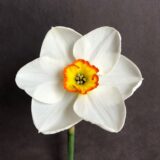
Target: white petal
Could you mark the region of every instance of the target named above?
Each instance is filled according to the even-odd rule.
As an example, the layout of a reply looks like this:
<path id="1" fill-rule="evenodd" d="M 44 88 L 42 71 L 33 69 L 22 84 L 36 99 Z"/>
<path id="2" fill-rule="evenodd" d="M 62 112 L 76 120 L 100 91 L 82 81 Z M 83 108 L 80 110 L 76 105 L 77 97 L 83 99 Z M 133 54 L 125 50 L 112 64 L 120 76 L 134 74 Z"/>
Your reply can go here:
<path id="1" fill-rule="evenodd" d="M 107 75 L 101 77 L 100 80 L 101 85 L 111 85 L 117 87 L 122 95 L 123 99 L 126 99 L 131 96 L 134 92 L 141 84 L 143 80 L 141 73 L 137 66 L 130 60 L 124 56 L 121 56 L 120 60 L 119 61 L 113 70 L 108 74 L 105 74 Z"/>
<path id="2" fill-rule="evenodd" d="M 16 82 L 19 88 L 23 89 L 24 90 L 33 98 L 39 101 L 46 103 L 54 103 L 62 98 L 65 92 L 65 91 L 63 88 L 63 74 L 62 74 L 64 66 L 63 62 L 59 61 L 53 60 L 47 57 L 40 57 L 42 58 L 38 58 L 27 64 L 19 70 L 16 76 Z"/>
<path id="3" fill-rule="evenodd" d="M 73 55 L 73 46 L 76 40 L 77 41 L 81 36 L 82 35 L 72 29 L 64 27 L 52 27 L 48 32 L 45 37 L 44 41 L 43 42 L 40 54 L 40 56 L 48 56 L 54 59 L 58 59 L 59 60 L 63 59 L 66 63 L 69 63 L 73 61 L 74 60 Z"/>
<path id="4" fill-rule="evenodd" d="M 74 110 L 77 114 L 79 116 L 83 119 L 99 126 L 106 130 L 110 131 L 111 132 L 119 132 L 122 128 L 124 124 L 126 115 L 126 110 L 125 105 L 118 90 L 115 88 L 104 87 L 106 86 L 102 87 L 99 87 L 86 95 L 82 95 L 78 97 L 74 105 Z"/>
<path id="5" fill-rule="evenodd" d="M 81 121 L 81 118 L 77 116 L 73 110 L 73 104 L 75 100 L 76 97 L 71 94 L 67 93 L 64 98 L 60 101 L 56 103 L 52 104 L 47 104 L 41 103 L 33 99 L 32 100 L 32 115 L 34 123 L 36 127 L 39 131 L 40 132 L 44 134 L 51 134 L 59 132 L 67 129 L 71 127 Z"/>
<path id="6" fill-rule="evenodd" d="M 87 60 L 93 64 L 97 67 L 98 67 L 101 72 L 109 72 L 113 67 L 118 60 L 120 56 L 121 48 L 121 37 L 118 31 L 113 28 L 109 27 L 101 27 L 90 32 L 82 37 L 75 43 L 73 53 L 76 59 L 83 59 Z"/>

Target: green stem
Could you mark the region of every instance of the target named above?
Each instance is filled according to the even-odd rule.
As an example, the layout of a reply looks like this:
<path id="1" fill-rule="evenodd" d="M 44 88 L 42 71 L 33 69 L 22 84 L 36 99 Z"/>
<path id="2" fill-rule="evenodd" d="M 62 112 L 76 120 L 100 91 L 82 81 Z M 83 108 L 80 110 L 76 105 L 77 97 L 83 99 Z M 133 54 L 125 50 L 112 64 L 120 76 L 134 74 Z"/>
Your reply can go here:
<path id="1" fill-rule="evenodd" d="M 75 138 L 75 127 L 74 126 L 68 130 L 68 160 L 74 160 L 74 152 Z"/>

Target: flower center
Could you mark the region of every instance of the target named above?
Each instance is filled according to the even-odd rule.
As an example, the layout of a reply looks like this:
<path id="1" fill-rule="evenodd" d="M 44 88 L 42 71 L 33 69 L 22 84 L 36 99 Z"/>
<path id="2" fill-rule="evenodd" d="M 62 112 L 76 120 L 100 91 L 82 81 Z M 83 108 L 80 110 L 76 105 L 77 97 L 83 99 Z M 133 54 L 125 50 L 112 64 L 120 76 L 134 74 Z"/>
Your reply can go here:
<path id="1" fill-rule="evenodd" d="M 81 59 L 79 59 L 70 64 L 64 68 L 64 87 L 67 91 L 72 92 L 77 92 L 81 94 L 86 94 L 87 92 L 92 90 L 98 86 L 98 81 L 99 79 L 97 74 L 99 70 L 95 66 L 91 65 L 90 64 L 89 62 Z"/>
<path id="2" fill-rule="evenodd" d="M 87 80 L 87 79 L 83 74 L 79 73 L 78 73 L 75 78 L 76 83 L 79 85 L 83 85 Z"/>

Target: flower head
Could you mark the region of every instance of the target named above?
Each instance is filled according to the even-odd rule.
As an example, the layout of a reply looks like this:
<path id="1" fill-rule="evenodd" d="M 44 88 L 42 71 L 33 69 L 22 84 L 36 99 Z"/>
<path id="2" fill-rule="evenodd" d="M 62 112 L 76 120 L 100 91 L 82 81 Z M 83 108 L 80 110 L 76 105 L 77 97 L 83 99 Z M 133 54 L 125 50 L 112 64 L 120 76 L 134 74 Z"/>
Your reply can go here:
<path id="1" fill-rule="evenodd" d="M 118 31 L 111 27 L 101 27 L 90 32 L 83 36 L 72 29 L 64 27 L 53 27 L 48 32 L 43 42 L 40 54 L 40 57 L 27 64 L 19 70 L 16 76 L 16 82 L 19 87 L 32 97 L 32 115 L 34 124 L 39 131 L 45 134 L 53 134 L 69 128 L 76 124 L 82 120 L 85 120 L 97 125 L 106 130 L 112 132 L 119 132 L 122 128 L 124 124 L 126 115 L 126 109 L 124 101 L 133 94 L 133 93 L 141 84 L 143 79 L 140 71 L 136 65 L 130 60 L 121 54 L 121 37 Z"/>

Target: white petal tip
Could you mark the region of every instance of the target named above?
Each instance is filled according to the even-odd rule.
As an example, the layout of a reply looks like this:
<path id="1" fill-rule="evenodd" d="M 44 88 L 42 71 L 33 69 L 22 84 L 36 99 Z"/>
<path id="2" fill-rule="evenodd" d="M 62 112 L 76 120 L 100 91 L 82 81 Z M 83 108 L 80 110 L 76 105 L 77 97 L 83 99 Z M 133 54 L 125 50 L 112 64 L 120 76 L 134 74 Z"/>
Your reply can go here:
<path id="1" fill-rule="evenodd" d="M 20 68 L 16 74 L 15 78 L 15 82 L 18 87 L 18 88 L 22 89 L 21 84 L 19 80 L 20 76 L 19 78 L 21 70 Z"/>
<path id="2" fill-rule="evenodd" d="M 42 134 L 47 135 L 47 131 L 43 129 L 38 129 L 38 134 Z M 54 134 L 53 132 L 52 134 Z"/>
<path id="3" fill-rule="evenodd" d="M 38 134 L 42 133 L 42 132 L 38 130 Z"/>
<path id="4" fill-rule="evenodd" d="M 127 96 L 129 97 L 125 98 L 126 99 L 133 95 L 136 90 L 141 86 L 144 79 L 145 78 L 141 78 L 137 84 L 132 90 L 130 95 Z"/>
<path id="5" fill-rule="evenodd" d="M 118 133 L 122 131 L 121 130 L 124 128 L 122 126 L 121 128 L 114 129 L 114 130 L 110 132 L 114 133 Z"/>
<path id="6" fill-rule="evenodd" d="M 122 127 L 112 128 L 107 128 L 109 127 L 106 128 L 100 124 L 96 124 L 87 120 L 86 121 L 94 125 L 96 125 L 102 129 L 109 132 L 114 133 L 118 133 L 122 131 L 125 123 L 125 120 L 123 123 L 121 126 Z"/>

